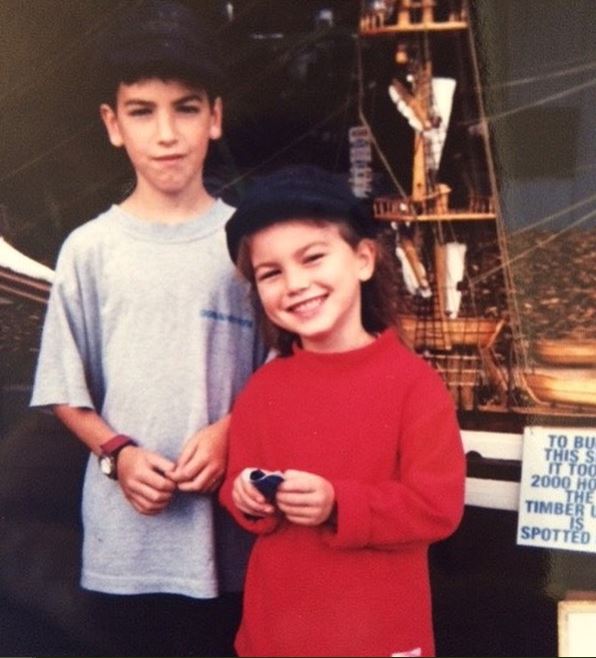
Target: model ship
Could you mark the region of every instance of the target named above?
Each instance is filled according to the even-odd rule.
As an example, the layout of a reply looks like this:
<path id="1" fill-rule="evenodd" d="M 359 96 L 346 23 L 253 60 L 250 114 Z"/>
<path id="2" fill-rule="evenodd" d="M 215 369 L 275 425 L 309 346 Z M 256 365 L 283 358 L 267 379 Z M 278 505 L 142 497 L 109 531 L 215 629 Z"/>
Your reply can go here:
<path id="1" fill-rule="evenodd" d="M 377 44 L 393 62 L 383 73 L 386 92 L 395 109 L 394 126 L 403 131 L 399 151 L 406 138 L 412 149 L 393 158 L 409 161 L 408 181 L 395 193 L 374 196 L 375 217 L 395 229 L 396 251 L 403 278 L 401 294 L 405 302 L 400 322 L 405 341 L 440 372 L 461 410 L 509 410 L 525 412 L 538 409 L 573 414 L 593 414 L 596 409 L 596 340 L 571 335 L 567 340 L 542 337 L 529 341 L 523 330 L 510 266 L 508 243 L 500 208 L 495 170 L 491 153 L 491 138 L 485 113 L 469 5 L 466 0 L 378 0 L 366 3 L 360 21 L 360 37 L 371 53 Z M 372 132 L 388 131 L 387 120 L 382 127 L 370 127 Z M 410 138 L 403 137 L 405 125 L 410 131 Z"/>

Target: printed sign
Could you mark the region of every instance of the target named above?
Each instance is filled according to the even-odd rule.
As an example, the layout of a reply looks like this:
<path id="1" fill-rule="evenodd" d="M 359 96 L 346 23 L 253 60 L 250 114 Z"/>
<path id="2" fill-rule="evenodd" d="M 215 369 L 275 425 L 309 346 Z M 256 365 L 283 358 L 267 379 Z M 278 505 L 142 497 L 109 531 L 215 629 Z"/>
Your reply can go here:
<path id="1" fill-rule="evenodd" d="M 524 434 L 517 543 L 524 545 L 590 552 L 596 552 L 596 431 L 592 428 L 566 428 L 526 427 Z"/>

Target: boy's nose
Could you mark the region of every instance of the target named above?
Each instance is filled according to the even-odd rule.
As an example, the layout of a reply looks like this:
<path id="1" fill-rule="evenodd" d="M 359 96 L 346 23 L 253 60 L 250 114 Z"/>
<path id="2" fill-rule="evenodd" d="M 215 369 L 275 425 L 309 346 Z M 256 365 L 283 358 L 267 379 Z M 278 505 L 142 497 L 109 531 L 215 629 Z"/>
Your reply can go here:
<path id="1" fill-rule="evenodd" d="M 169 143 L 175 141 L 176 139 L 175 123 L 173 118 L 168 114 L 164 113 L 157 116 L 157 134 L 159 141 Z"/>

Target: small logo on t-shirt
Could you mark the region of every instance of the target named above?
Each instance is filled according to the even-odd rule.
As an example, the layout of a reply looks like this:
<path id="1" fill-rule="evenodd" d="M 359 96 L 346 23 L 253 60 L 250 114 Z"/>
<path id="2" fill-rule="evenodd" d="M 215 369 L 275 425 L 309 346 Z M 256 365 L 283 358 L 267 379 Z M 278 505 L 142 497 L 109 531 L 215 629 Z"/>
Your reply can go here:
<path id="1" fill-rule="evenodd" d="M 240 327 L 252 328 L 254 324 L 253 320 L 232 315 L 233 314 L 226 314 L 210 309 L 204 309 L 200 311 L 200 316 L 209 319 L 216 321 L 239 325 Z"/>

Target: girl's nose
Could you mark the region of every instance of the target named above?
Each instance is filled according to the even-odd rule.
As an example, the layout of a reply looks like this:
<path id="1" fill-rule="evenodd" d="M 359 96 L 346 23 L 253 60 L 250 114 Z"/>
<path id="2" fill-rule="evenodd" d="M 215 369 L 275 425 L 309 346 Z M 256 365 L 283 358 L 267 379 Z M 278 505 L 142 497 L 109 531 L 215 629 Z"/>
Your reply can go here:
<path id="1" fill-rule="evenodd" d="M 287 291 L 291 294 L 301 292 L 309 288 L 310 284 L 307 273 L 297 267 L 296 269 L 287 270 L 285 280 Z"/>

